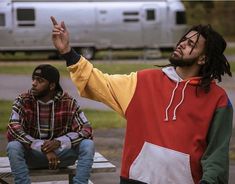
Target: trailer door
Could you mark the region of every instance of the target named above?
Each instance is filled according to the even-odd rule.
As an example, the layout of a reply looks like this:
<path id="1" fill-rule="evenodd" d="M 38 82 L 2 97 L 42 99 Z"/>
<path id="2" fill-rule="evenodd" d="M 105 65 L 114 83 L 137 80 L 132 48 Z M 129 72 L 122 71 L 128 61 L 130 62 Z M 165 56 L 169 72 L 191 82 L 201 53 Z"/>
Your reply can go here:
<path id="1" fill-rule="evenodd" d="M 1 37 L 0 50 L 7 50 L 8 45 L 10 45 L 12 41 L 12 22 L 11 7 L 11 3 L 5 2 L 0 2 L 0 33 Z"/>
<path id="2" fill-rule="evenodd" d="M 13 34 L 15 38 L 15 44 L 17 48 L 15 49 L 20 50 L 24 50 L 29 49 L 27 50 L 32 50 L 37 46 L 38 34 L 36 26 L 36 12 L 35 8 L 31 5 L 24 3 L 20 4 L 21 3 L 15 3 L 13 9 L 14 9 L 13 14 L 15 23 L 14 24 L 14 30 Z"/>
<path id="3" fill-rule="evenodd" d="M 160 44 L 161 40 L 161 27 L 160 12 L 160 8 L 156 7 L 156 5 L 153 5 L 149 4 L 147 5 L 143 5 L 142 10 L 142 28 L 143 42 L 145 47 L 150 48 L 158 48 Z"/>
<path id="4" fill-rule="evenodd" d="M 121 49 L 128 48 L 138 48 L 142 47 L 142 33 L 141 29 L 142 29 L 140 17 L 140 10 L 139 6 L 129 2 L 122 2 L 124 3 L 116 2 L 111 3 L 104 3 L 106 6 L 99 5 L 96 10 L 97 16 L 96 15 L 97 23 L 97 31 L 98 43 L 100 47 L 107 48 Z"/>

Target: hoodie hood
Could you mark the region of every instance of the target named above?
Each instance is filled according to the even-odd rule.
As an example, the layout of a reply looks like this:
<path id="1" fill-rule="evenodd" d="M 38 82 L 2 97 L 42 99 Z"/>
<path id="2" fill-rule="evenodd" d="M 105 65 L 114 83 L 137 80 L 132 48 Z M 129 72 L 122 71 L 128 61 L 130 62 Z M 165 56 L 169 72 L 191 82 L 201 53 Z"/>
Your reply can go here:
<path id="1" fill-rule="evenodd" d="M 185 82 L 189 81 L 189 84 L 194 85 L 198 85 L 200 83 L 201 77 L 193 77 L 183 80 L 177 73 L 175 69 L 175 67 L 171 66 L 170 67 L 166 67 L 162 69 L 163 73 L 165 73 L 168 77 L 169 78 L 174 81 L 177 82 Z"/>
<path id="2" fill-rule="evenodd" d="M 176 72 L 175 68 L 172 66 L 169 67 L 166 67 L 162 69 L 163 73 L 165 73 L 168 77 L 169 78 L 174 81 L 176 82 L 180 82 L 184 80 L 181 78 L 180 77 Z"/>

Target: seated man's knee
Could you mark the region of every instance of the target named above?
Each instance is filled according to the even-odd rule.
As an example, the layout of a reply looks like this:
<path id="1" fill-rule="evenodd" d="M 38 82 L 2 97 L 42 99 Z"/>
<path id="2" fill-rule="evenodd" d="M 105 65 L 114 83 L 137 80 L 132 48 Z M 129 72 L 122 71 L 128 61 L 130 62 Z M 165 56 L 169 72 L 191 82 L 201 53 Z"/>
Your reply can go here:
<path id="1" fill-rule="evenodd" d="M 18 141 L 12 141 L 8 143 L 7 148 L 7 153 L 10 154 L 16 154 L 24 150 L 24 148 L 22 144 Z"/>
<path id="2" fill-rule="evenodd" d="M 93 140 L 87 139 L 85 139 L 81 141 L 79 147 L 80 152 L 86 153 L 84 154 L 94 155 L 95 149 L 94 143 Z"/>

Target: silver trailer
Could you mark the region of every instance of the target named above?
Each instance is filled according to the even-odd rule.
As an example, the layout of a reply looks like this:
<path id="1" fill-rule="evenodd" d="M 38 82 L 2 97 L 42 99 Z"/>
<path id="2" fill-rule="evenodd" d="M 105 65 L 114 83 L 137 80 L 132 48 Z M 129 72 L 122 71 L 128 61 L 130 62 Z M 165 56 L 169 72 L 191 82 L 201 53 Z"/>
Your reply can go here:
<path id="1" fill-rule="evenodd" d="M 50 16 L 55 16 L 59 21 L 64 20 L 70 32 L 71 45 L 82 52 L 88 59 L 92 58 L 96 50 L 111 49 L 144 49 L 149 48 L 168 49 L 173 47 L 180 36 L 184 33 L 186 28 L 185 9 L 181 1 L 175 0 L 147 1 L 79 1 L 71 0 L 65 1 L 57 0 L 0 0 L 0 52 L 10 52 L 23 51 L 27 52 L 38 51 L 55 51 L 51 39 L 51 32 L 52 28 Z"/>

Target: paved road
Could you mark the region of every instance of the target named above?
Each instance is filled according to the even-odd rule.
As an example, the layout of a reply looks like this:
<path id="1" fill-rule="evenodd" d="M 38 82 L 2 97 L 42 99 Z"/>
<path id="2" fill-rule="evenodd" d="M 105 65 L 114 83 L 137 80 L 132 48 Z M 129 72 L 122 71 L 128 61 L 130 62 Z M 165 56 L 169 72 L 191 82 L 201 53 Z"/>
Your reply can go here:
<path id="1" fill-rule="evenodd" d="M 21 93 L 26 91 L 31 88 L 31 76 L 19 75 L 15 76 L 11 75 L 0 74 L 0 99 L 7 100 L 12 100 L 16 97 Z M 77 91 L 75 87 L 69 78 L 61 78 L 61 84 L 62 88 L 79 101 L 80 106 L 84 109 L 85 108 L 102 109 L 106 110 L 110 108 L 101 103 L 90 100 L 80 97 L 79 96 Z"/>

